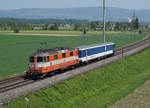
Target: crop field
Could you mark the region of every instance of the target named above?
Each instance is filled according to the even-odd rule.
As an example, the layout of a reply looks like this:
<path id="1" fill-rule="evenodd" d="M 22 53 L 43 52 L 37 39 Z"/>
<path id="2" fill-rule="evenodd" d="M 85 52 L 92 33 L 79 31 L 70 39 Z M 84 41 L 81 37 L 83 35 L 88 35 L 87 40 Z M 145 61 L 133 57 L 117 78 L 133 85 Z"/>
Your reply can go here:
<path id="1" fill-rule="evenodd" d="M 29 96 L 20 98 L 15 101 L 11 102 L 9 105 L 4 107 L 5 108 L 106 108 L 122 98 L 133 92 L 136 88 L 142 85 L 149 79 L 150 79 L 150 70 L 149 66 L 150 62 L 149 58 L 150 56 L 150 49 L 148 49 L 148 50 L 134 56 L 129 57 L 125 58 L 124 59 L 113 63 L 108 66 L 101 68 L 102 69 L 95 70 L 84 75 L 80 76 L 68 81 L 66 81 L 63 83 L 55 86 L 51 88 L 46 89 L 36 93 L 34 93 Z"/>
<path id="2" fill-rule="evenodd" d="M 58 37 L 32 36 L 20 36 L 1 34 L 0 37 L 0 77 L 1 79 L 9 76 L 13 76 L 17 74 L 21 74 L 27 70 L 28 68 L 28 55 L 32 54 L 34 52 L 38 50 L 36 49 L 51 48 L 62 46 L 66 46 L 73 47 L 77 46 L 90 44 L 97 43 L 101 43 L 103 39 L 102 36 L 94 35 L 90 36 L 86 36 L 84 40 L 81 36 L 75 37 Z M 114 42 L 116 43 L 116 47 L 121 47 L 122 43 L 122 34 L 110 34 L 109 36 L 108 34 L 106 40 L 110 42 Z M 147 35 L 136 35 L 124 34 L 124 45 L 127 44 L 137 41 L 145 37 Z"/>

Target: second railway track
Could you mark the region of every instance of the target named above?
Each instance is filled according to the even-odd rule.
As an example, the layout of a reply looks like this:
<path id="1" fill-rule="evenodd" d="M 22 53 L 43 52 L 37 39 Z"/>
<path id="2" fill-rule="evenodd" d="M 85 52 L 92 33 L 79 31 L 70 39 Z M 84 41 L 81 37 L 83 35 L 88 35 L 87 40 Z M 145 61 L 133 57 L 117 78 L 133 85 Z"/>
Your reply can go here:
<path id="1" fill-rule="evenodd" d="M 14 82 L 7 83 L 4 85 L 0 85 L 0 93 L 2 93 L 10 90 L 13 89 L 24 86 L 33 82 L 35 81 L 31 80 L 19 79 L 21 80 L 17 80 Z"/>

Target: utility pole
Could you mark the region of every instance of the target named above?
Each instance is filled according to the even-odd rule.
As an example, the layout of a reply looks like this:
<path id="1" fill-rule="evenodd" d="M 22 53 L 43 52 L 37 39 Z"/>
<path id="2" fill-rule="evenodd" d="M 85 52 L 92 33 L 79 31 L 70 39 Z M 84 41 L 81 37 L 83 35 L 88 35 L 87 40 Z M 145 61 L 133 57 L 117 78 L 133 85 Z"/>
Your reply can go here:
<path id="1" fill-rule="evenodd" d="M 83 26 L 83 30 L 82 39 L 84 45 L 84 41 L 86 40 L 86 28 L 84 24 Z"/>
<path id="2" fill-rule="evenodd" d="M 124 43 L 124 32 L 122 30 L 122 60 L 124 56 L 124 49 L 123 51 Z"/>
<path id="3" fill-rule="evenodd" d="M 106 13 L 105 0 L 103 0 L 103 35 L 104 43 L 106 43 L 106 36 L 105 32 L 106 28 Z"/>

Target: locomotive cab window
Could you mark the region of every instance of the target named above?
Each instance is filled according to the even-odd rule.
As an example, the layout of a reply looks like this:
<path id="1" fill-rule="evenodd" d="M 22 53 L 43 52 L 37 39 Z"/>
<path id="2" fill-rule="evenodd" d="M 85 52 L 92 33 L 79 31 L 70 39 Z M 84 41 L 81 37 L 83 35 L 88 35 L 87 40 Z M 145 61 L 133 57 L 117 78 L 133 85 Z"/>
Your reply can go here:
<path id="1" fill-rule="evenodd" d="M 43 57 L 37 57 L 37 62 L 43 62 Z"/>
<path id="2" fill-rule="evenodd" d="M 70 56 L 73 56 L 73 52 L 70 52 Z"/>
<path id="3" fill-rule="evenodd" d="M 50 60 L 49 56 L 47 56 L 47 60 L 49 63 Z"/>
<path id="4" fill-rule="evenodd" d="M 46 62 L 46 56 L 42 57 L 44 58 L 44 62 Z"/>
<path id="5" fill-rule="evenodd" d="M 34 62 L 34 57 L 30 57 L 30 62 Z"/>
<path id="6" fill-rule="evenodd" d="M 66 57 L 66 53 L 63 53 L 62 56 L 64 59 Z"/>
<path id="7" fill-rule="evenodd" d="M 58 55 L 54 55 L 54 60 L 58 59 Z"/>

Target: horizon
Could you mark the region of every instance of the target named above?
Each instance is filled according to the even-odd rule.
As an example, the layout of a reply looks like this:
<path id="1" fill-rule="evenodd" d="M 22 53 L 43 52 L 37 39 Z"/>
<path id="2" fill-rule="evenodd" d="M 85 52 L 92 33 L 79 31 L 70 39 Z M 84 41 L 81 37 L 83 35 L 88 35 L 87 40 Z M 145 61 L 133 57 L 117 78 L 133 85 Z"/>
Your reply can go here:
<path id="1" fill-rule="evenodd" d="M 88 0 L 76 0 L 78 1 L 70 0 L 71 1 L 65 0 L 60 0 L 62 1 L 57 0 L 53 1 L 47 0 L 29 0 L 31 1 L 27 0 L 26 1 L 24 0 L 12 0 L 14 1 L 7 0 L 3 0 L 1 1 L 0 2 L 0 10 L 10 10 L 26 8 L 28 9 L 29 8 L 71 8 L 88 7 L 99 7 L 103 5 L 103 0 L 92 0 L 94 1 Z M 113 7 L 126 9 L 137 10 L 150 9 L 149 5 L 150 3 L 150 1 L 144 0 L 139 0 L 137 3 L 137 0 L 131 0 L 133 1 L 128 0 L 124 1 L 118 0 L 106 0 L 106 6 L 109 7 Z"/>
<path id="2" fill-rule="evenodd" d="M 96 7 L 102 8 L 102 6 L 86 6 L 88 7 L 84 6 L 86 7 L 83 6 L 81 7 L 50 7 L 46 8 L 48 7 L 42 8 L 44 7 L 36 8 L 38 7 L 33 8 L 35 7 L 31 8 L 18 8 L 14 9 L 16 8 L 12 9 L 14 8 L 10 9 L 0 9 L 2 11 L 16 10 L 25 9 L 68 9 L 81 8 L 98 8 Z M 137 11 L 142 10 L 150 10 L 150 9 L 142 8 L 144 9 L 131 9 L 118 7 L 108 6 L 105 7 L 108 8 L 116 8 L 120 9 L 133 10 Z"/>

